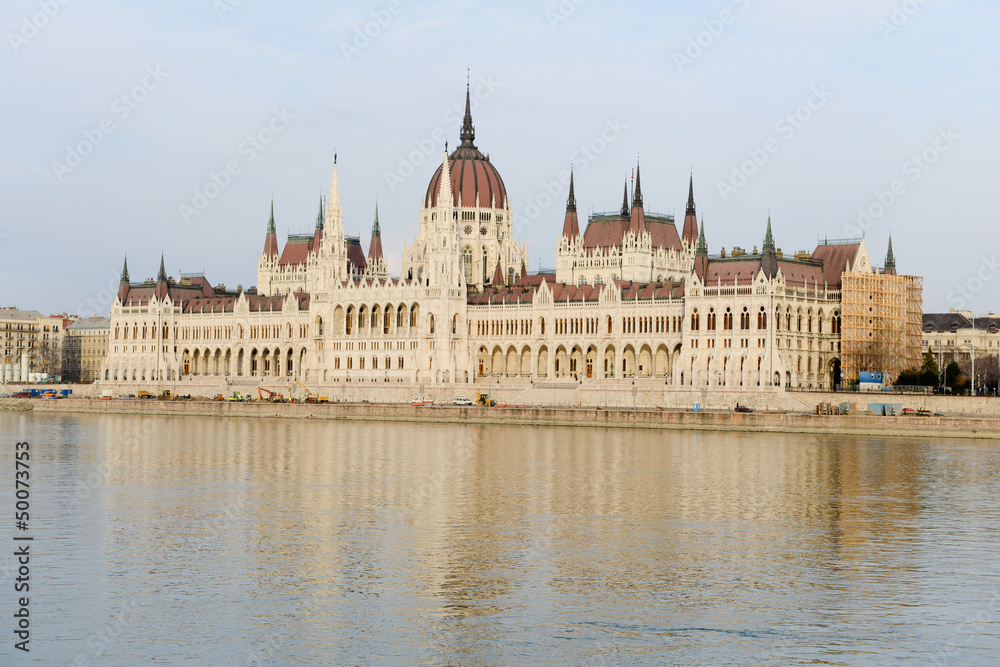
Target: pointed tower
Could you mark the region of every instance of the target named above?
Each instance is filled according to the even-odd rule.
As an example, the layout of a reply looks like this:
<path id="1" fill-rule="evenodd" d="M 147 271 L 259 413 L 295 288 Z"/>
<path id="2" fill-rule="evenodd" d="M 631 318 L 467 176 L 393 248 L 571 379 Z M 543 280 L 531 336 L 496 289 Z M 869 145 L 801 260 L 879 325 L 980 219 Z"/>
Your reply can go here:
<path id="1" fill-rule="evenodd" d="M 159 269 L 154 293 L 157 299 L 161 301 L 167 297 L 169 290 L 165 268 L 164 257 L 161 252 L 161 261 Z"/>
<path id="2" fill-rule="evenodd" d="M 263 253 L 265 257 L 273 257 L 279 255 L 274 216 L 273 198 L 271 202 L 270 216 L 267 227 L 264 249 Z"/>
<path id="3" fill-rule="evenodd" d="M 698 241 L 699 232 L 693 191 L 693 173 L 689 182 L 689 194 L 686 211 L 682 234 L 682 243 L 690 248 L 694 248 Z"/>
<path id="4" fill-rule="evenodd" d="M 709 261 L 707 244 L 704 227 L 704 221 L 702 220 L 698 239 L 697 243 L 696 254 L 694 265 L 694 271 L 703 284 L 708 271 L 708 265 Z"/>
<path id="5" fill-rule="evenodd" d="M 378 212 L 378 205 L 376 201 L 374 222 L 372 228 L 370 245 L 367 260 L 366 274 L 372 278 L 383 279 L 387 277 L 386 263 L 383 254 Z"/>
<path id="6" fill-rule="evenodd" d="M 571 177 L 563 229 L 562 236 L 571 241 L 580 236 L 577 209 L 577 205 L 575 196 L 574 177 L 573 171 L 571 169 Z"/>
<path id="7" fill-rule="evenodd" d="M 324 226 L 324 220 L 323 201 L 322 196 L 320 198 L 318 212 L 315 225 L 314 238 L 314 244 L 315 252 L 319 253 L 319 246 L 321 239 L 322 241 Z"/>
<path id="8" fill-rule="evenodd" d="M 892 246 L 891 233 L 889 238 L 887 254 L 885 262 L 884 271 L 884 275 L 897 275 L 896 270 L 896 265 Z"/>
<path id="9" fill-rule="evenodd" d="M 474 142 L 475 138 L 475 129 L 472 121 L 471 110 L 470 84 L 467 80 L 467 90 L 465 114 L 460 135 L 461 143 L 460 147 L 475 148 Z"/>
<path id="10" fill-rule="evenodd" d="M 643 200 L 641 190 L 641 178 L 639 166 L 637 163 L 636 173 L 635 190 L 633 197 L 630 218 L 629 230 L 639 236 L 646 230 L 646 224 L 644 216 Z"/>
<path id="11" fill-rule="evenodd" d="M 630 211 L 628 199 L 628 182 L 627 178 L 624 187 L 623 201 L 621 211 L 621 215 L 626 218 L 630 217 Z"/>
<path id="12" fill-rule="evenodd" d="M 332 232 L 338 238 L 343 237 L 343 220 L 339 187 L 339 179 L 337 161 L 337 157 L 335 153 L 330 190 L 326 208 L 326 214 L 324 222 L 324 230 Z M 327 225 L 333 225 L 333 230 L 326 230 Z"/>
<path id="13" fill-rule="evenodd" d="M 118 297 L 123 303 L 125 300 L 129 291 L 130 281 L 127 265 L 127 255 L 126 257 L 123 266 L 118 293 Z"/>
<path id="14" fill-rule="evenodd" d="M 502 267 L 500 261 L 498 260 L 494 273 L 492 281 L 492 285 L 495 287 L 502 287 L 504 284 L 504 279 Z"/>
<path id="15" fill-rule="evenodd" d="M 772 233 L 771 222 L 771 217 L 769 213 L 766 231 L 761 252 L 761 268 L 769 280 L 773 279 L 778 270 L 776 249 Z"/>

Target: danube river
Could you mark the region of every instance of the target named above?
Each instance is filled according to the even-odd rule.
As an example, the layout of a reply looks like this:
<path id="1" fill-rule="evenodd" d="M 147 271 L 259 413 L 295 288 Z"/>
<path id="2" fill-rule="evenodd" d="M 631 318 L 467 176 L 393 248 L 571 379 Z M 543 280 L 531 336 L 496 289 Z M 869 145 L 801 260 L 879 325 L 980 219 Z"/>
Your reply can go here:
<path id="1" fill-rule="evenodd" d="M 14 650 L 15 564 L 3 555 L 3 664 L 382 665 L 988 665 L 1000 661 L 1000 446 L 996 441 L 922 440 L 397 423 L 1 413 L 8 544 L 14 535 L 14 446 L 25 439 L 31 446 L 30 525 L 31 546 L 30 653 Z"/>

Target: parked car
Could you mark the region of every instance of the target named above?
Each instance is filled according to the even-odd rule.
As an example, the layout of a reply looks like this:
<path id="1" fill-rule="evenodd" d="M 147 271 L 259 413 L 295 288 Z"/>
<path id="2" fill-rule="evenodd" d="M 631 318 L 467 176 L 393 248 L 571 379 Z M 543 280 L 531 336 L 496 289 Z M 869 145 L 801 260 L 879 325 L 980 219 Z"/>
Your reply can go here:
<path id="1" fill-rule="evenodd" d="M 737 403 L 735 410 L 736 412 L 745 413 L 752 413 L 753 409 L 747 406 L 741 405 Z"/>
<path id="2" fill-rule="evenodd" d="M 459 406 L 470 406 L 474 405 L 472 399 L 465 397 L 455 397 L 452 404 Z"/>
<path id="3" fill-rule="evenodd" d="M 28 392 L 22 391 L 21 392 L 17 392 L 12 395 L 13 398 L 30 398 L 31 396 L 32 395 Z"/>

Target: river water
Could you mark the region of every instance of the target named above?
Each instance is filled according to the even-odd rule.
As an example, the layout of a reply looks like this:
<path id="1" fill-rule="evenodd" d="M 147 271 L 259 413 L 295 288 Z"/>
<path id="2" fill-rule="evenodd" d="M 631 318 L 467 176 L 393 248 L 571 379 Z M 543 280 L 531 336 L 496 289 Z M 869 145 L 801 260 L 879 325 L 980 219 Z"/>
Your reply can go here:
<path id="1" fill-rule="evenodd" d="M 0 663 L 102 665 L 161 664 L 250 665 L 1000 665 L 1000 444 L 991 441 L 905 440 L 791 435 L 138 416 L 0 414 L 4 470 L 0 508 L 13 514 L 14 442 L 31 442 L 31 521 L 32 538 L 30 654 L 13 649 L 14 574 L 10 557 L 1 557 L 4 618 Z"/>

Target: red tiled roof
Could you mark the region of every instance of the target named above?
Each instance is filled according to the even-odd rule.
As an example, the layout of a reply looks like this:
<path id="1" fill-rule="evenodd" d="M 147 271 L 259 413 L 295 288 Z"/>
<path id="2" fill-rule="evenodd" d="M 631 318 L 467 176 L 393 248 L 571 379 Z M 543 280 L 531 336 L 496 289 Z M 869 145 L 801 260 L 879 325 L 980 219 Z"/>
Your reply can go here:
<path id="1" fill-rule="evenodd" d="M 287 241 L 279 261 L 279 265 L 285 266 L 292 265 L 303 265 L 307 263 L 309 253 L 313 248 L 313 238 L 291 238 Z"/>
<path id="2" fill-rule="evenodd" d="M 842 283 L 841 275 L 846 269 L 848 265 L 853 265 L 858 253 L 860 244 L 854 243 L 850 244 L 837 244 L 819 245 L 812 254 L 812 259 L 823 264 L 823 275 L 829 289 L 840 289 Z"/>
<path id="3" fill-rule="evenodd" d="M 453 196 L 453 205 L 457 207 L 477 207 L 477 194 L 480 207 L 485 208 L 491 207 L 502 208 L 506 207 L 506 192 L 504 183 L 497 170 L 479 150 L 473 147 L 463 145 L 456 149 L 450 157 L 451 188 Z M 429 208 L 437 206 L 437 200 L 443 166 L 442 164 L 433 175 L 427 189 L 425 197 L 425 207 Z"/>

